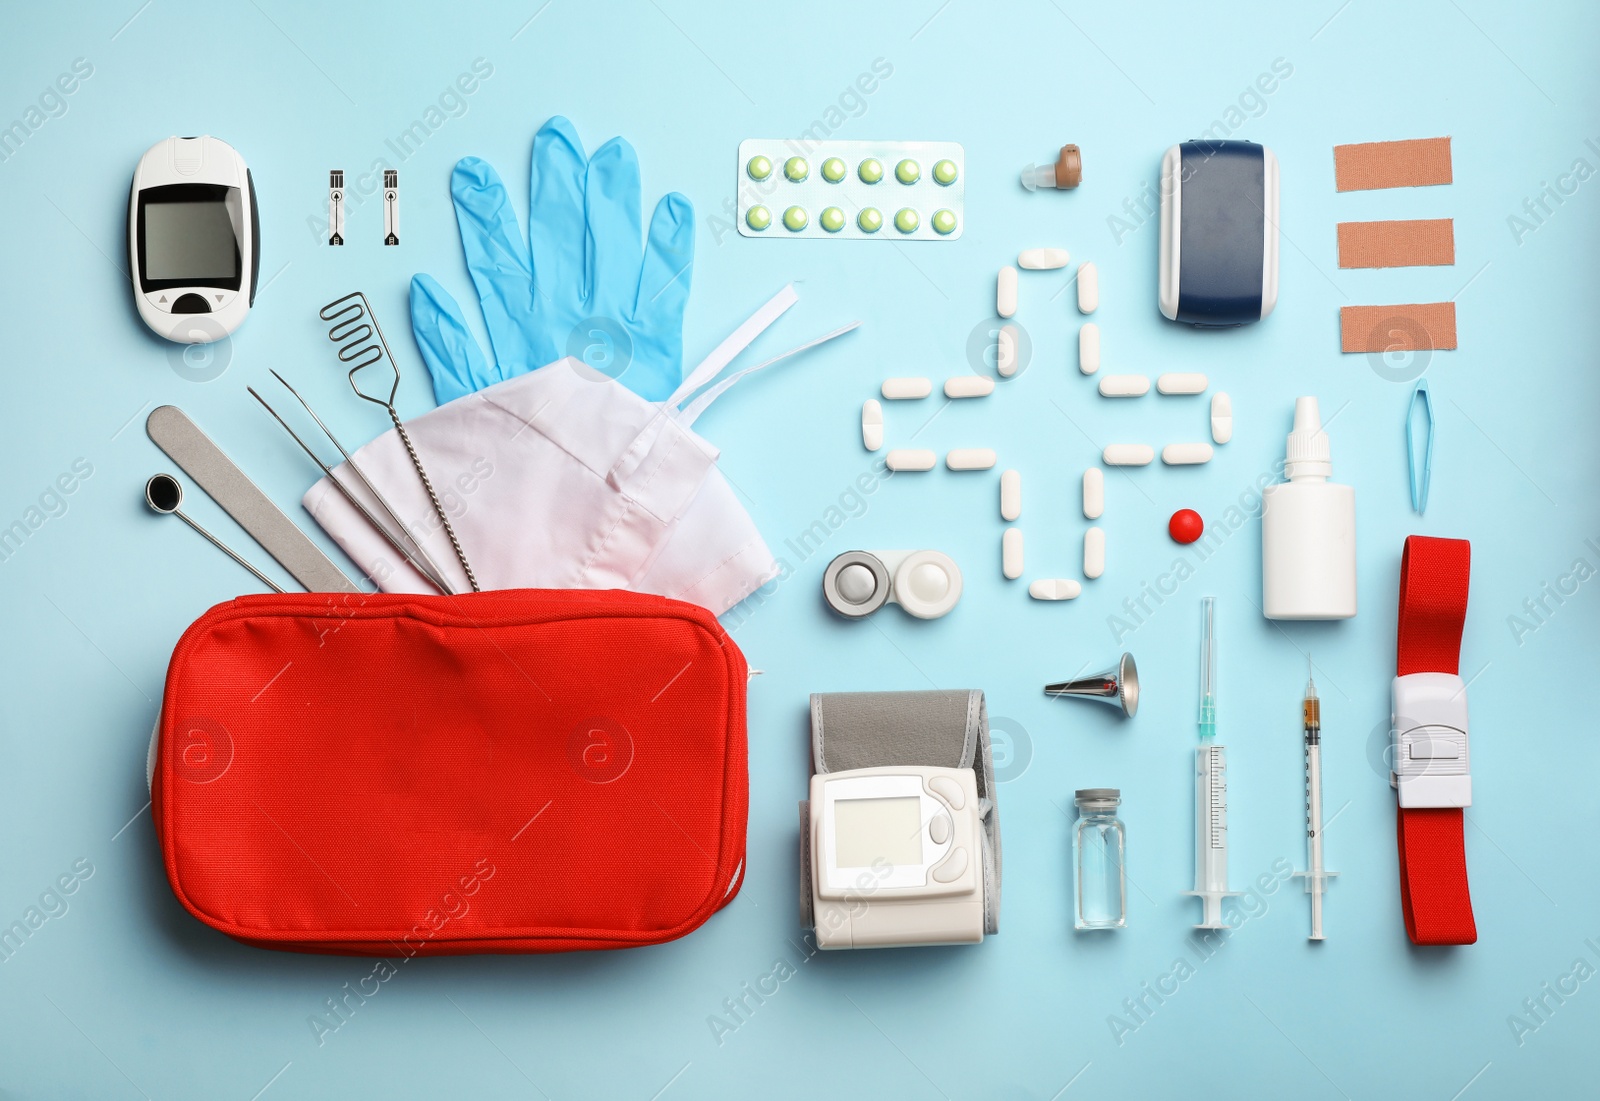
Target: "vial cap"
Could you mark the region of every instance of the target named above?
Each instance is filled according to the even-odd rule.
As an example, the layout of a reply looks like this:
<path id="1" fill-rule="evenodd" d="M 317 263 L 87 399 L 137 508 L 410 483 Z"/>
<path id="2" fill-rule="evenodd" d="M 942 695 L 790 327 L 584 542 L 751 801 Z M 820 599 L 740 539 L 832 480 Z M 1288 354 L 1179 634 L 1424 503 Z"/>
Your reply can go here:
<path id="1" fill-rule="evenodd" d="M 1075 801 L 1078 808 L 1089 810 L 1114 810 L 1120 803 L 1120 789 L 1110 788 L 1091 788 L 1089 789 L 1078 789 L 1075 793 Z"/>

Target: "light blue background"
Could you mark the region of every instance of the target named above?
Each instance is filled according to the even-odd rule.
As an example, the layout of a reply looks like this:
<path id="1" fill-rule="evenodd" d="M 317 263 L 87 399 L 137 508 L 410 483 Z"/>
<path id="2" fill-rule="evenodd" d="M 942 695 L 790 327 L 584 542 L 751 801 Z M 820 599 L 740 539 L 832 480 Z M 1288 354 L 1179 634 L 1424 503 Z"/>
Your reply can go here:
<path id="1" fill-rule="evenodd" d="M 1191 5 L 909 3 L 874 12 L 856 4 L 530 3 L 500 6 L 124 3 L 10 6 L 1 21 L 0 123 L 19 116 L 79 57 L 94 73 L 0 168 L 5 387 L 0 409 L 0 527 L 10 524 L 80 457 L 94 472 L 0 569 L 4 612 L 0 806 L 0 924 L 12 923 L 79 858 L 95 873 L 0 970 L 0 1098 L 389 1096 L 1054 1098 L 1088 1096 L 1511 1097 L 1592 1095 L 1600 984 L 1588 983 L 1532 1019 L 1521 1004 L 1586 961 L 1600 968 L 1592 686 L 1600 581 L 1588 580 L 1519 635 L 1508 619 L 1583 561 L 1600 567 L 1594 353 L 1600 182 L 1586 182 L 1518 243 L 1507 219 L 1580 158 L 1600 168 L 1593 6 L 1433 2 Z M 734 628 L 752 664 L 750 871 L 738 900 L 685 941 L 623 954 L 413 961 L 320 1047 L 307 1021 L 370 961 L 270 953 L 238 945 L 189 919 L 168 892 L 149 824 L 143 762 L 167 655 L 184 625 L 250 579 L 192 534 L 143 511 L 141 483 L 168 464 L 141 431 L 152 404 L 178 402 L 288 509 L 312 473 L 243 391 L 281 368 L 352 438 L 380 429 L 332 368 L 316 307 L 356 287 L 369 292 L 406 372 L 401 409 L 419 415 L 432 401 L 405 319 L 408 278 L 428 270 L 470 304 L 446 180 L 458 156 L 490 158 L 522 207 L 531 134 L 552 113 L 570 115 L 590 149 L 619 132 L 638 146 L 647 203 L 672 188 L 694 200 L 701 229 L 685 346 L 696 359 L 785 281 L 799 280 L 803 302 L 752 353 L 776 350 L 858 317 L 857 335 L 742 386 L 700 422 L 759 525 L 796 574 Z M 1236 436 L 1208 467 L 1108 476 L 1109 571 L 1073 604 L 1038 604 L 1000 577 L 996 473 L 909 475 L 882 486 L 804 560 L 785 544 L 825 515 L 869 462 L 857 436 L 858 407 L 885 376 L 966 372 L 968 334 L 991 318 L 995 269 L 1030 245 L 1062 245 L 1100 265 L 1107 369 L 1203 371 L 1234 396 Z M 795 801 L 805 793 L 809 691 L 980 686 L 1003 729 L 1004 932 L 979 947 L 805 957 L 797 946 Z M 1384 757 L 1399 551 L 1408 532 L 1471 538 L 1475 562 L 1462 672 L 1472 680 L 1475 791 L 1466 842 L 1480 939 L 1474 948 L 1416 951 L 1403 936 Z M 224 136 L 253 166 L 263 213 L 263 290 L 217 381 L 187 382 L 135 317 L 122 265 L 127 179 L 142 150 L 170 133 Z M 1280 57 L 1294 68 L 1236 135 L 1271 144 L 1282 162 L 1282 303 L 1265 325 L 1207 335 L 1168 325 L 1155 312 L 1155 226 L 1116 237 L 1107 219 L 1154 180 L 1162 150 L 1209 127 Z M 723 224 L 740 139 L 805 131 L 880 57 L 894 69 L 836 136 L 957 139 L 967 150 L 967 230 L 958 242 L 918 246 L 745 240 Z M 916 439 L 924 447 L 989 446 L 1024 473 L 1029 576 L 1074 575 L 1081 561 L 1077 479 L 1105 441 L 1204 438 L 1202 399 L 1102 402 L 1075 369 L 1076 315 L 1063 273 L 1024 273 L 1021 312 L 1035 358 L 991 398 L 945 409 Z M 1316 393 L 1331 424 L 1336 478 L 1358 488 L 1361 614 L 1343 625 L 1271 625 L 1259 615 L 1259 526 L 1248 521 L 1124 639 L 1107 620 L 1189 556 L 1163 534 L 1169 512 L 1189 505 L 1214 523 L 1280 455 L 1294 397 Z M 1233 885 L 1304 862 L 1298 701 L 1310 652 L 1325 699 L 1329 941 L 1307 944 L 1307 905 L 1293 882 L 1249 900 L 1247 922 L 1203 964 L 1192 953 L 1192 761 L 1199 601 L 1219 598 L 1223 732 L 1231 751 Z M 1411 388 L 1338 351 L 1338 306 L 1459 298 L 1461 348 L 1427 365 L 1440 413 L 1431 508 L 1423 520 L 1408 509 L 1401 418 Z M 917 622 L 890 608 L 865 624 L 834 620 L 816 596 L 823 564 L 844 549 L 929 546 L 964 566 L 967 595 L 946 620 Z M 1071 789 L 1122 787 L 1133 880 L 1131 928 L 1113 936 L 1070 932 Z M 1336 221 L 1453 216 L 1459 257 L 1450 268 L 1341 273 L 1335 265 Z M 1452 187 L 1336 195 L 1334 143 L 1444 135 L 1455 138 Z M 494 73 L 400 168 L 403 246 L 382 249 L 379 204 L 355 201 L 361 174 L 480 56 Z M 1146 693 L 1137 720 L 1039 694 L 1045 680 L 1109 663 L 1123 647 L 1137 654 Z M 1083 146 L 1087 181 L 1075 193 L 1023 193 L 1015 173 L 1067 140 Z M 1119 1043 L 1110 1021 L 1182 957 L 1196 970 Z M 710 1020 L 781 961 L 796 972 L 718 1042 Z M 347 247 L 321 244 L 327 169 L 351 174 Z M 904 445 L 940 405 L 890 406 L 887 438 Z M 188 507 L 236 545 L 250 543 L 201 493 Z"/>

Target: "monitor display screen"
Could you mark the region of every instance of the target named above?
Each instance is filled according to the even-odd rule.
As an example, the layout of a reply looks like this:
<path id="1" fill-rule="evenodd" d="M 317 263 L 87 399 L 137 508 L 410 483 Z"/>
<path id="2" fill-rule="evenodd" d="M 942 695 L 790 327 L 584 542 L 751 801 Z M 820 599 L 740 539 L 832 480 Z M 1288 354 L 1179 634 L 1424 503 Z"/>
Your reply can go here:
<path id="1" fill-rule="evenodd" d="M 240 249 L 227 201 L 212 200 L 148 202 L 144 205 L 143 246 L 143 278 L 147 280 L 168 280 L 197 285 L 209 285 L 221 281 L 237 281 L 240 276 Z"/>
<path id="2" fill-rule="evenodd" d="M 919 797 L 901 797 L 838 800 L 834 803 L 835 819 L 835 853 L 838 867 L 871 867 L 881 862 L 893 866 L 922 864 L 923 856 Z"/>

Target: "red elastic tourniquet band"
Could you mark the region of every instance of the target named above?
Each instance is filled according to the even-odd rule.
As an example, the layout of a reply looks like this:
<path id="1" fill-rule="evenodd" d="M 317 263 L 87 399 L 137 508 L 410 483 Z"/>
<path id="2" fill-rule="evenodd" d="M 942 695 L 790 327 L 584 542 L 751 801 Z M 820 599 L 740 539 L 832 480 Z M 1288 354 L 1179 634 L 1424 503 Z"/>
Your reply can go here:
<path id="1" fill-rule="evenodd" d="M 1403 912 L 1409 937 L 1417 945 L 1473 944 L 1477 938 L 1470 897 L 1465 856 L 1463 811 L 1458 808 L 1399 809 L 1397 831 Z M 1422 672 L 1458 673 L 1461 638 L 1467 605 L 1470 570 L 1470 543 L 1465 540 L 1411 536 L 1406 540 L 1401 569 L 1397 642 L 1397 675 Z"/>

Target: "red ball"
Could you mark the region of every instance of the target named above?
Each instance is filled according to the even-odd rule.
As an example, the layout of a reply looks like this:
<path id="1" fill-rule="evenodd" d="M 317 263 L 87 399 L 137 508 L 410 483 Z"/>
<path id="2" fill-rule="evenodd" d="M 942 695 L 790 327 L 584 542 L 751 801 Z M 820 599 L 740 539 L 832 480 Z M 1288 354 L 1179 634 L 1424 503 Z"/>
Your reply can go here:
<path id="1" fill-rule="evenodd" d="M 1190 509 L 1180 509 L 1172 515 L 1168 526 L 1169 534 L 1174 541 L 1181 544 L 1190 544 L 1198 540 L 1204 532 L 1204 521 L 1198 513 Z"/>

